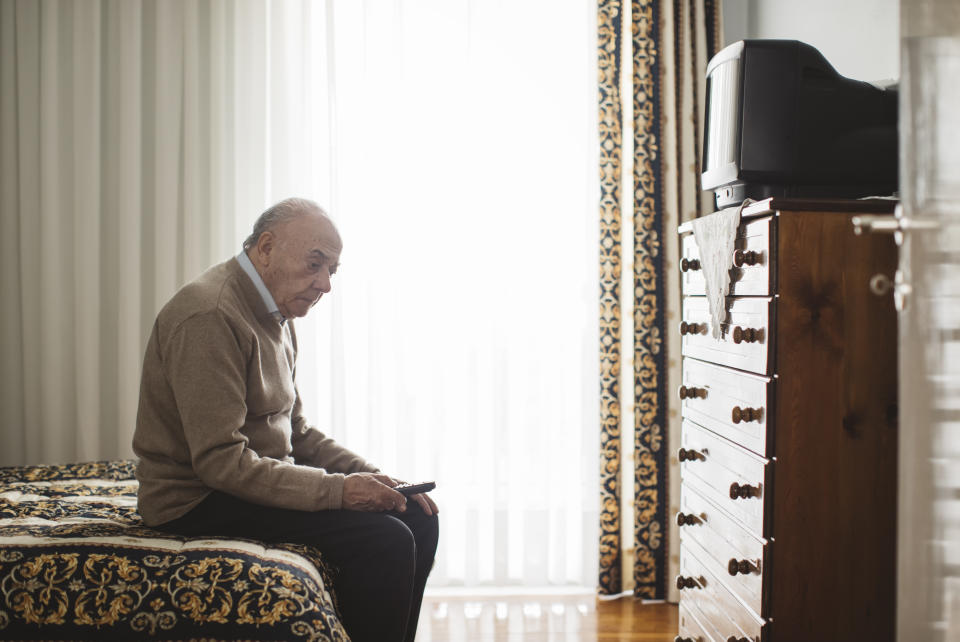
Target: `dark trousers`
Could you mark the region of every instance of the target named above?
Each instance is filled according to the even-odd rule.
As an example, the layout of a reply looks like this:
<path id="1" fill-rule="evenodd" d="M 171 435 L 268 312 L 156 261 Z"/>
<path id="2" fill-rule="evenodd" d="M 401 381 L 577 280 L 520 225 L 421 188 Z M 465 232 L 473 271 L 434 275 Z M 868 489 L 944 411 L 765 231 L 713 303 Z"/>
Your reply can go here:
<path id="1" fill-rule="evenodd" d="M 316 547 L 327 562 L 336 570 L 334 587 L 339 603 L 344 627 L 353 642 L 414 642 L 425 584 L 432 566 L 438 541 L 438 520 L 436 515 L 427 516 L 415 501 L 408 501 L 406 512 L 379 513 L 338 510 L 307 512 L 262 506 L 246 502 L 230 495 L 215 491 L 186 515 L 156 528 L 169 532 L 189 536 L 243 537 L 268 542 L 303 544 Z"/>

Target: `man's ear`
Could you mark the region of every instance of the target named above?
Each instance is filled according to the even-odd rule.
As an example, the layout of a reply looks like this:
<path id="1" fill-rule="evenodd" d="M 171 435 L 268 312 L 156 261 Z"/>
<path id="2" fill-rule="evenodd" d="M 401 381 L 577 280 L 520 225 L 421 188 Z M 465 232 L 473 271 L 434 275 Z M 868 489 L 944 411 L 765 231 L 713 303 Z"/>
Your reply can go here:
<path id="1" fill-rule="evenodd" d="M 276 244 L 276 238 L 271 231 L 264 231 L 260 236 L 255 246 L 259 256 L 260 262 L 265 266 L 269 266 L 271 256 Z"/>

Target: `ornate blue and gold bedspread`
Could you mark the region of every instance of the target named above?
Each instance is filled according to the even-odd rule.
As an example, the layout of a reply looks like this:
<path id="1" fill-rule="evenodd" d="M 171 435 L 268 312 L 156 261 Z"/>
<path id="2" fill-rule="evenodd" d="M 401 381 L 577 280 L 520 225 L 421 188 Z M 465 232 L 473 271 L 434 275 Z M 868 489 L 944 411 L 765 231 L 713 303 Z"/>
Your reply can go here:
<path id="1" fill-rule="evenodd" d="M 349 640 L 337 617 L 326 569 L 315 549 L 297 545 L 265 545 L 249 540 L 189 539 L 158 532 L 143 526 L 136 510 L 137 484 L 132 460 L 68 465 L 0 468 L 0 639 L 31 640 Z"/>

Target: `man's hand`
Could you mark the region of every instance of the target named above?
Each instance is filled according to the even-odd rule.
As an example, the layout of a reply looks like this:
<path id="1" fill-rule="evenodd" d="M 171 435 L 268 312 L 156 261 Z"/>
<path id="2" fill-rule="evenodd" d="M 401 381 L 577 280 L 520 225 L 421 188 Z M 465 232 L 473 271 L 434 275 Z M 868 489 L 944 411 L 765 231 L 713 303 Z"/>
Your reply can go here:
<path id="1" fill-rule="evenodd" d="M 410 498 L 417 502 L 421 507 L 426 515 L 430 515 L 437 514 L 439 511 L 437 506 L 430 496 L 425 493 L 412 495 Z"/>
<path id="2" fill-rule="evenodd" d="M 438 507 L 430 496 L 425 493 L 421 493 L 408 496 L 408 499 L 412 499 L 418 503 L 424 512 L 428 516 L 439 513 Z M 395 487 L 406 482 L 390 478 L 390 483 L 391 487 Z"/>
<path id="3" fill-rule="evenodd" d="M 406 497 L 392 488 L 398 483 L 387 475 L 371 473 L 354 473 L 346 476 L 343 488 L 342 505 L 343 509 L 371 512 L 395 510 L 401 512 L 406 511 Z"/>

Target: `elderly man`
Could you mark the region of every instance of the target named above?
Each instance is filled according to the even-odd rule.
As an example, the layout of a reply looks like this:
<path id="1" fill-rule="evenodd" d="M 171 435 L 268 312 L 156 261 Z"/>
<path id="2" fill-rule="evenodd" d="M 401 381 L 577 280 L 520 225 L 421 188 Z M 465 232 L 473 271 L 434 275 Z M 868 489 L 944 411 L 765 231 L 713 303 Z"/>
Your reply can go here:
<path id="1" fill-rule="evenodd" d="M 393 488 L 399 483 L 307 423 L 295 381 L 297 341 L 292 318 L 303 317 L 330 289 L 343 244 L 333 222 L 313 201 L 288 198 L 261 214 L 238 256 L 213 267 L 177 292 L 157 316 L 145 353 L 134 449 L 138 456 L 139 510 L 147 524 L 169 532 L 193 536 L 229 536 L 314 545 L 337 570 L 336 585 L 344 625 L 354 642 L 413 641 L 424 588 L 434 557 L 438 539 L 437 507 L 427 495 L 414 495 L 411 502 Z"/>

